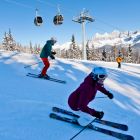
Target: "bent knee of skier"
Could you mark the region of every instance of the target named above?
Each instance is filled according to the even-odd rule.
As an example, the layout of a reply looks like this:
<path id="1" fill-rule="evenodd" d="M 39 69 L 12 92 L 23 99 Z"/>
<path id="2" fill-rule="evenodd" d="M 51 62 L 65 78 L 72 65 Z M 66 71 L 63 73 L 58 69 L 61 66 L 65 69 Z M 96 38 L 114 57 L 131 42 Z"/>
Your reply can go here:
<path id="1" fill-rule="evenodd" d="M 77 111 L 81 109 L 78 109 L 76 104 L 69 102 L 68 103 L 69 106 L 72 110 Z"/>
<path id="2" fill-rule="evenodd" d="M 80 106 L 81 107 L 79 109 L 83 112 L 89 113 L 88 112 L 87 106 Z"/>

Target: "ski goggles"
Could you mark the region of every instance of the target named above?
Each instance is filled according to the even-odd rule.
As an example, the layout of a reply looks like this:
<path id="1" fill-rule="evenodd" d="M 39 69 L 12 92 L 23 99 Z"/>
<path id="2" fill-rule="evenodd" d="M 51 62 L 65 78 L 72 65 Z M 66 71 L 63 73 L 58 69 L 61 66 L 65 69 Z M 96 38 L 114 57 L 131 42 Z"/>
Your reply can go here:
<path id="1" fill-rule="evenodd" d="M 108 76 L 106 75 L 98 75 L 98 79 L 103 79 L 103 80 Z"/>

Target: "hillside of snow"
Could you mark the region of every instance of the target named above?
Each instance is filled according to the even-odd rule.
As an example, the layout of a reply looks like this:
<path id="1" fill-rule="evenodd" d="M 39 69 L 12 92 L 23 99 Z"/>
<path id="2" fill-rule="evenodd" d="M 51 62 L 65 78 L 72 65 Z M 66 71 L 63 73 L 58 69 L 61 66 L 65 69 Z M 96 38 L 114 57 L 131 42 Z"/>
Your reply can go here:
<path id="1" fill-rule="evenodd" d="M 115 122 L 127 124 L 130 130 L 126 131 L 117 130 L 117 129 L 101 125 L 94 123 L 95 125 L 115 131 L 131 135 L 136 139 L 134 140 L 139 140 L 140 120 L 140 64 L 122 63 L 122 68 L 120 69 L 117 68 L 117 63 L 113 62 L 89 61 L 70 60 L 62 59 L 50 60 L 51 66 L 48 72 L 50 76 L 67 81 L 67 83 L 63 84 L 45 80 L 34 78 L 28 77 L 25 75 L 29 72 L 39 74 L 43 66 L 39 57 L 40 56 L 23 53 L 9 52 L 0 50 L 0 119 L 0 139 L 3 140 L 68 140 L 81 130 L 81 127 L 49 118 L 49 115 L 53 106 L 56 106 L 70 110 L 67 103 L 67 100 L 69 96 L 79 85 L 84 79 L 91 71 L 93 67 L 98 66 L 102 66 L 106 68 L 108 72 L 108 77 L 105 82 L 105 87 L 115 95 L 113 100 L 106 98 L 97 98 L 100 97 L 104 97 L 105 95 L 99 92 L 97 94 L 95 100 L 88 105 L 100 111 L 104 111 L 105 114 L 103 119 L 109 120 Z M 75 138 L 75 140 L 117 140 L 116 138 L 91 130 L 87 129 Z M 29 67 L 24 68 L 24 67 L 32 64 L 36 64 Z"/>

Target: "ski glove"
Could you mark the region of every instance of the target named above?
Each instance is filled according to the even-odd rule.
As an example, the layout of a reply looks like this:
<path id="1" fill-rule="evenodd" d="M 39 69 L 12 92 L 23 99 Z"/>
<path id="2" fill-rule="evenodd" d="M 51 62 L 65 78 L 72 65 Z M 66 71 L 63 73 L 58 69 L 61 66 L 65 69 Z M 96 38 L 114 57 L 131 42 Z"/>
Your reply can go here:
<path id="1" fill-rule="evenodd" d="M 108 96 L 109 99 L 113 99 L 113 97 L 114 97 L 112 93 L 109 92 L 107 96 Z"/>
<path id="2" fill-rule="evenodd" d="M 102 119 L 104 115 L 104 112 L 103 111 L 99 112 L 101 111 L 95 111 L 94 117 L 99 118 L 97 119 Z"/>
<path id="3" fill-rule="evenodd" d="M 55 55 L 57 53 L 55 51 L 51 51 L 51 54 Z"/>
<path id="4" fill-rule="evenodd" d="M 51 59 L 55 59 L 56 58 L 52 55 L 50 55 Z"/>

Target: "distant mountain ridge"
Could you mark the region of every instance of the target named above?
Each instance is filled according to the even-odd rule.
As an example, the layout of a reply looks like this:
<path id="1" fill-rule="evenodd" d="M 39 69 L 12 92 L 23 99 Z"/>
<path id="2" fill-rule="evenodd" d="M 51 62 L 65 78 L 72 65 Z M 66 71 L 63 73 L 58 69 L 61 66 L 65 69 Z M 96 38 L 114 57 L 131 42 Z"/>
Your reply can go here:
<path id="1" fill-rule="evenodd" d="M 114 30 L 114 31 L 110 33 L 106 33 L 102 34 L 97 33 L 93 36 L 91 40 L 88 41 L 89 45 L 90 48 L 93 44 L 95 48 L 100 48 L 109 46 L 112 47 L 110 46 L 123 47 L 129 47 L 129 45 L 133 47 L 134 48 L 139 49 L 140 47 L 140 31 L 136 31 L 132 32 L 134 31 L 121 32 L 117 30 Z M 67 42 L 61 45 L 58 45 L 58 43 L 55 47 L 54 45 L 54 49 L 67 50 L 69 49 L 71 42 Z M 83 45 L 81 44 L 77 44 L 77 46 L 81 47 Z"/>

